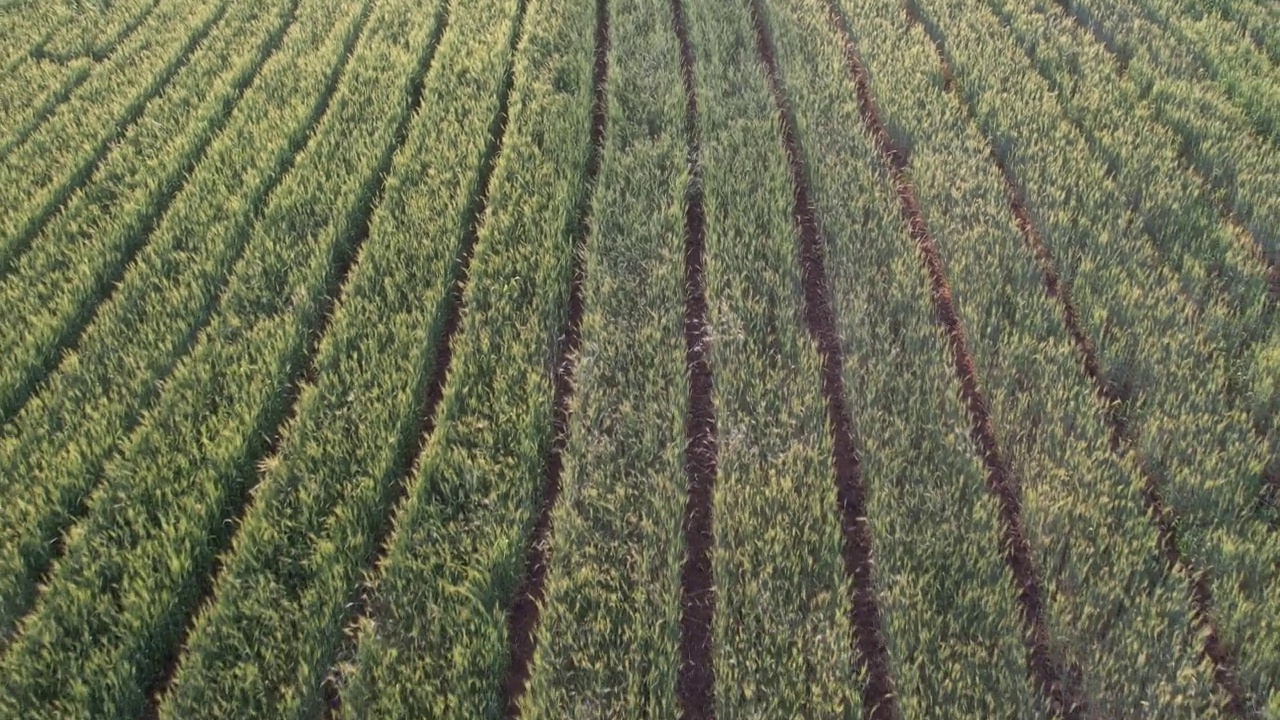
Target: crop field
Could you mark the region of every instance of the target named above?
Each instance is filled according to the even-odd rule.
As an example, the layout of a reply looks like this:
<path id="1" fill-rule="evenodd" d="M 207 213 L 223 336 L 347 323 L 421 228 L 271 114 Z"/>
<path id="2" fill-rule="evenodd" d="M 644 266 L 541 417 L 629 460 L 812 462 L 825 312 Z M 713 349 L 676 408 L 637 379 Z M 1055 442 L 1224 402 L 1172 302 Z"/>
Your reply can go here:
<path id="1" fill-rule="evenodd" d="M 1235 719 L 1280 720 L 1280 6 L 1273 0 L 0 0 L 0 719 L 363 719 Z"/>

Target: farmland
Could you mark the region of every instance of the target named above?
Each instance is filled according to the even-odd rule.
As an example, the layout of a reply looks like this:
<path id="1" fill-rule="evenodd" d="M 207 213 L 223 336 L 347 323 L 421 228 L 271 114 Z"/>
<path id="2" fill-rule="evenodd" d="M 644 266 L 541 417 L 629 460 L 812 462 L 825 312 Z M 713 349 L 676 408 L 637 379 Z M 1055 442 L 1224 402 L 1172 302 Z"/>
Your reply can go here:
<path id="1" fill-rule="evenodd" d="M 0 0 L 0 720 L 74 718 L 539 718 L 1204 718 L 1280 720 L 1280 5 L 1256 0 Z"/>

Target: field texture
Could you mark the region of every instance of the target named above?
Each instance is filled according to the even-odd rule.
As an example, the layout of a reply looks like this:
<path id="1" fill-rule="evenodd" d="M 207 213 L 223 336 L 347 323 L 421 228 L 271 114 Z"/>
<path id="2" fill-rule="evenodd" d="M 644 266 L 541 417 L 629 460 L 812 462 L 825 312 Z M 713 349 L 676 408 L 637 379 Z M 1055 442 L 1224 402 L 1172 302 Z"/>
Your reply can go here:
<path id="1" fill-rule="evenodd" d="M 1280 720 L 1280 6 L 1273 0 L 0 0 L 0 720 L 364 719 L 1229 719 Z"/>

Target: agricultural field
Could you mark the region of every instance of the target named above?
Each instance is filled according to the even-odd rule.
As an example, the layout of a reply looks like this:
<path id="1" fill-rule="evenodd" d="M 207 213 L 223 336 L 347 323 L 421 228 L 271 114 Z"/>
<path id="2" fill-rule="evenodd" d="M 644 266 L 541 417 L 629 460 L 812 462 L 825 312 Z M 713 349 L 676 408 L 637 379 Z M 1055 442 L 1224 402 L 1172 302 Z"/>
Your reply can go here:
<path id="1" fill-rule="evenodd" d="M 1261 0 L 0 0 L 0 719 L 818 719 L 1280 719 L 1280 4 Z"/>

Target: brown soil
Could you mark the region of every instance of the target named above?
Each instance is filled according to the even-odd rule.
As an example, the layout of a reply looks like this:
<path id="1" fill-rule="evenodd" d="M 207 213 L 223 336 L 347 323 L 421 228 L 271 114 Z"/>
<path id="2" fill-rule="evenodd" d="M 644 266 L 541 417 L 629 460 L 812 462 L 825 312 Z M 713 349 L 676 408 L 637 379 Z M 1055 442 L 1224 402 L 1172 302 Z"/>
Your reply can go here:
<path id="1" fill-rule="evenodd" d="M 685 280 L 686 292 L 684 330 L 690 386 L 689 409 L 685 427 L 687 445 L 684 470 L 688 481 L 688 494 L 682 525 L 687 555 L 681 570 L 682 600 L 681 635 L 681 669 L 676 688 L 683 720 L 708 720 L 715 717 L 715 679 L 712 624 L 716 603 L 712 558 L 714 542 L 713 501 L 718 449 L 707 321 L 707 304 L 704 279 L 705 221 L 700 160 L 701 154 L 694 53 L 681 0 L 672 0 L 673 26 L 680 48 L 682 81 L 686 95 L 686 130 L 691 181 L 686 200 L 685 231 Z"/>

